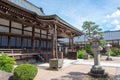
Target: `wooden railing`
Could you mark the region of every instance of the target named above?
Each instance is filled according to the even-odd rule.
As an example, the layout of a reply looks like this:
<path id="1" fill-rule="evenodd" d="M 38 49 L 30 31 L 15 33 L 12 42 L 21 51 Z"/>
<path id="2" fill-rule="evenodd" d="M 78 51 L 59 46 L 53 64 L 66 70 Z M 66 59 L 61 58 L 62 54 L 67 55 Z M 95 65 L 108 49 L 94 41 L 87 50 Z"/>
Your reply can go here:
<path id="1" fill-rule="evenodd" d="M 14 54 L 14 53 L 21 54 L 22 53 L 22 49 L 0 49 L 0 53 L 1 53 Z"/>
<path id="2" fill-rule="evenodd" d="M 22 60 L 26 60 L 27 61 L 34 58 L 37 62 L 38 61 L 46 62 L 46 60 L 44 56 L 45 55 L 40 54 L 39 50 L 38 49 L 33 51 L 30 49 L 0 49 L 0 57 L 2 53 L 5 53 L 9 55 L 7 56 L 13 57 L 17 60 L 15 61 Z"/>

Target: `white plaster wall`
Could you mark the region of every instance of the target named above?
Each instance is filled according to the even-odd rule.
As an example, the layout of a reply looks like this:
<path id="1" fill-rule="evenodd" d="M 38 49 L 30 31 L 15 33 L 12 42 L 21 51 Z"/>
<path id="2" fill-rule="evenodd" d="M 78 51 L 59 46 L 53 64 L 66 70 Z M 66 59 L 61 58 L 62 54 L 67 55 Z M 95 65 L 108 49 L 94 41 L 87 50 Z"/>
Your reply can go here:
<path id="1" fill-rule="evenodd" d="M 22 24 L 16 22 L 12 22 L 11 26 L 12 24 L 12 28 L 13 27 L 17 28 L 22 29 Z"/>
<path id="2" fill-rule="evenodd" d="M 9 32 L 9 27 L 6 27 L 0 26 L 0 32 Z"/>
<path id="3" fill-rule="evenodd" d="M 40 29 L 36 29 L 35 27 L 35 32 L 40 33 Z"/>
<path id="4" fill-rule="evenodd" d="M 28 35 L 32 36 L 32 32 L 25 32 L 24 30 L 24 35 Z"/>
<path id="5" fill-rule="evenodd" d="M 4 19 L 0 18 L 0 24 L 4 25 L 9 26 L 9 21 Z"/>
<path id="6" fill-rule="evenodd" d="M 15 29 L 11 29 L 11 33 L 20 34 L 22 34 L 22 31 L 20 30 Z"/>
<path id="7" fill-rule="evenodd" d="M 40 37 L 40 34 L 35 34 L 36 37 Z"/>
<path id="8" fill-rule="evenodd" d="M 44 30 L 41 31 L 42 34 L 46 34 L 46 31 Z"/>
<path id="9" fill-rule="evenodd" d="M 27 27 L 25 28 L 23 29 L 25 30 L 32 31 L 32 27 Z"/>

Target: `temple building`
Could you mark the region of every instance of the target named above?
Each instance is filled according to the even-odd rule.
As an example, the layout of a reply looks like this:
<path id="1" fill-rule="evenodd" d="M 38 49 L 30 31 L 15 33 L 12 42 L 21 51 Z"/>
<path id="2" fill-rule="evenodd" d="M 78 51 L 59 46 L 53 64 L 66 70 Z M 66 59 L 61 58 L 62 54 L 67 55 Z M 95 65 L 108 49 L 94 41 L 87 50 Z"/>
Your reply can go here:
<path id="1" fill-rule="evenodd" d="M 116 48 L 120 48 L 120 30 L 115 30 L 113 31 L 104 31 L 103 34 L 104 40 L 106 40 L 106 42 L 110 44 L 110 46 L 111 44 L 113 49 Z M 77 50 L 79 49 L 83 49 L 87 43 L 88 45 L 89 43 L 86 36 L 83 35 L 79 37 L 75 37 L 74 40 L 74 45 Z M 67 39 L 62 41 L 65 41 L 60 43 L 63 45 L 64 46 L 68 46 L 69 44 Z"/>
<path id="2" fill-rule="evenodd" d="M 69 40 L 69 48 L 72 52 L 74 50 L 74 46 L 73 45 L 74 41 L 73 38 L 77 36 L 81 36 L 83 33 L 78 29 L 74 27 L 70 24 L 60 18 L 59 16 L 55 15 L 45 15 L 44 11 L 40 8 L 34 5 L 26 0 L 0 0 L 0 52 L 4 52 L 9 53 L 9 56 L 15 57 L 17 61 L 18 60 L 26 59 L 28 60 L 32 58 L 36 59 L 37 57 L 34 56 L 40 56 L 38 57 L 44 58 L 45 61 L 47 61 L 51 58 L 55 58 L 57 57 L 58 49 L 58 39 L 61 38 L 68 38 Z"/>

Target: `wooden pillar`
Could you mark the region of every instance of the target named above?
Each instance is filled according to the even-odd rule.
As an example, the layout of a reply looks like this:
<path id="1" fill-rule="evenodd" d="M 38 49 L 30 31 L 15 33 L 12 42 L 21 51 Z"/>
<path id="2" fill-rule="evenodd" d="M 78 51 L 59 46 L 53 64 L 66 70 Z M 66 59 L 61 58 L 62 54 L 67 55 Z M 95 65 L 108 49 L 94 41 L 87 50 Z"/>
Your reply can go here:
<path id="1" fill-rule="evenodd" d="M 119 40 L 116 41 L 118 41 L 117 46 L 118 48 L 119 46 Z"/>
<path id="2" fill-rule="evenodd" d="M 41 55 L 41 28 L 40 31 L 40 35 L 39 46 L 39 51 Z"/>
<path id="3" fill-rule="evenodd" d="M 57 49 L 57 27 L 55 23 L 53 34 L 52 32 L 52 54 L 53 58 L 58 58 Z"/>
<path id="4" fill-rule="evenodd" d="M 48 54 L 48 31 L 47 29 L 46 36 L 46 58 L 47 60 L 49 55 Z"/>
<path id="5" fill-rule="evenodd" d="M 21 37 L 21 47 L 23 50 L 23 37 Z M 24 25 L 22 23 L 22 35 L 24 35 Z"/>
<path id="6" fill-rule="evenodd" d="M 51 37 L 51 58 L 55 58 L 55 54 L 54 45 L 54 36 L 52 32 Z"/>
<path id="7" fill-rule="evenodd" d="M 34 51 L 35 47 L 35 27 L 33 25 L 32 30 L 32 45 L 31 43 L 32 47 L 32 51 Z"/>
<path id="8" fill-rule="evenodd" d="M 74 51 L 74 41 L 73 37 L 71 38 L 69 38 L 69 47 L 71 51 Z"/>
<path id="9" fill-rule="evenodd" d="M 119 44 L 118 42 L 119 46 L 117 47 L 120 47 L 120 40 L 118 40 Z"/>
<path id="10" fill-rule="evenodd" d="M 11 36 L 9 34 L 8 39 L 8 48 L 10 48 L 10 40 Z M 9 33 L 11 33 L 11 28 L 12 24 L 10 20 L 9 22 Z"/>
<path id="11" fill-rule="evenodd" d="M 58 42 L 57 37 L 57 27 L 55 23 L 54 35 L 54 39 L 55 45 L 54 44 L 55 48 L 55 58 L 58 58 L 58 54 L 57 51 L 58 53 L 57 48 L 57 40 Z"/>

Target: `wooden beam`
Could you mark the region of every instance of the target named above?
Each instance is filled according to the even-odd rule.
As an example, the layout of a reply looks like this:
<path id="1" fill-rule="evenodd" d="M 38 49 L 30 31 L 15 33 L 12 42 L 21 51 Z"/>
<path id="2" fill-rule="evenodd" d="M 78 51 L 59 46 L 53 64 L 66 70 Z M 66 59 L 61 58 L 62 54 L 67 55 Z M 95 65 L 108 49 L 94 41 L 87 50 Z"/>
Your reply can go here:
<path id="1" fill-rule="evenodd" d="M 65 33 L 58 33 L 57 36 L 59 37 L 70 38 L 70 36 Z"/>

